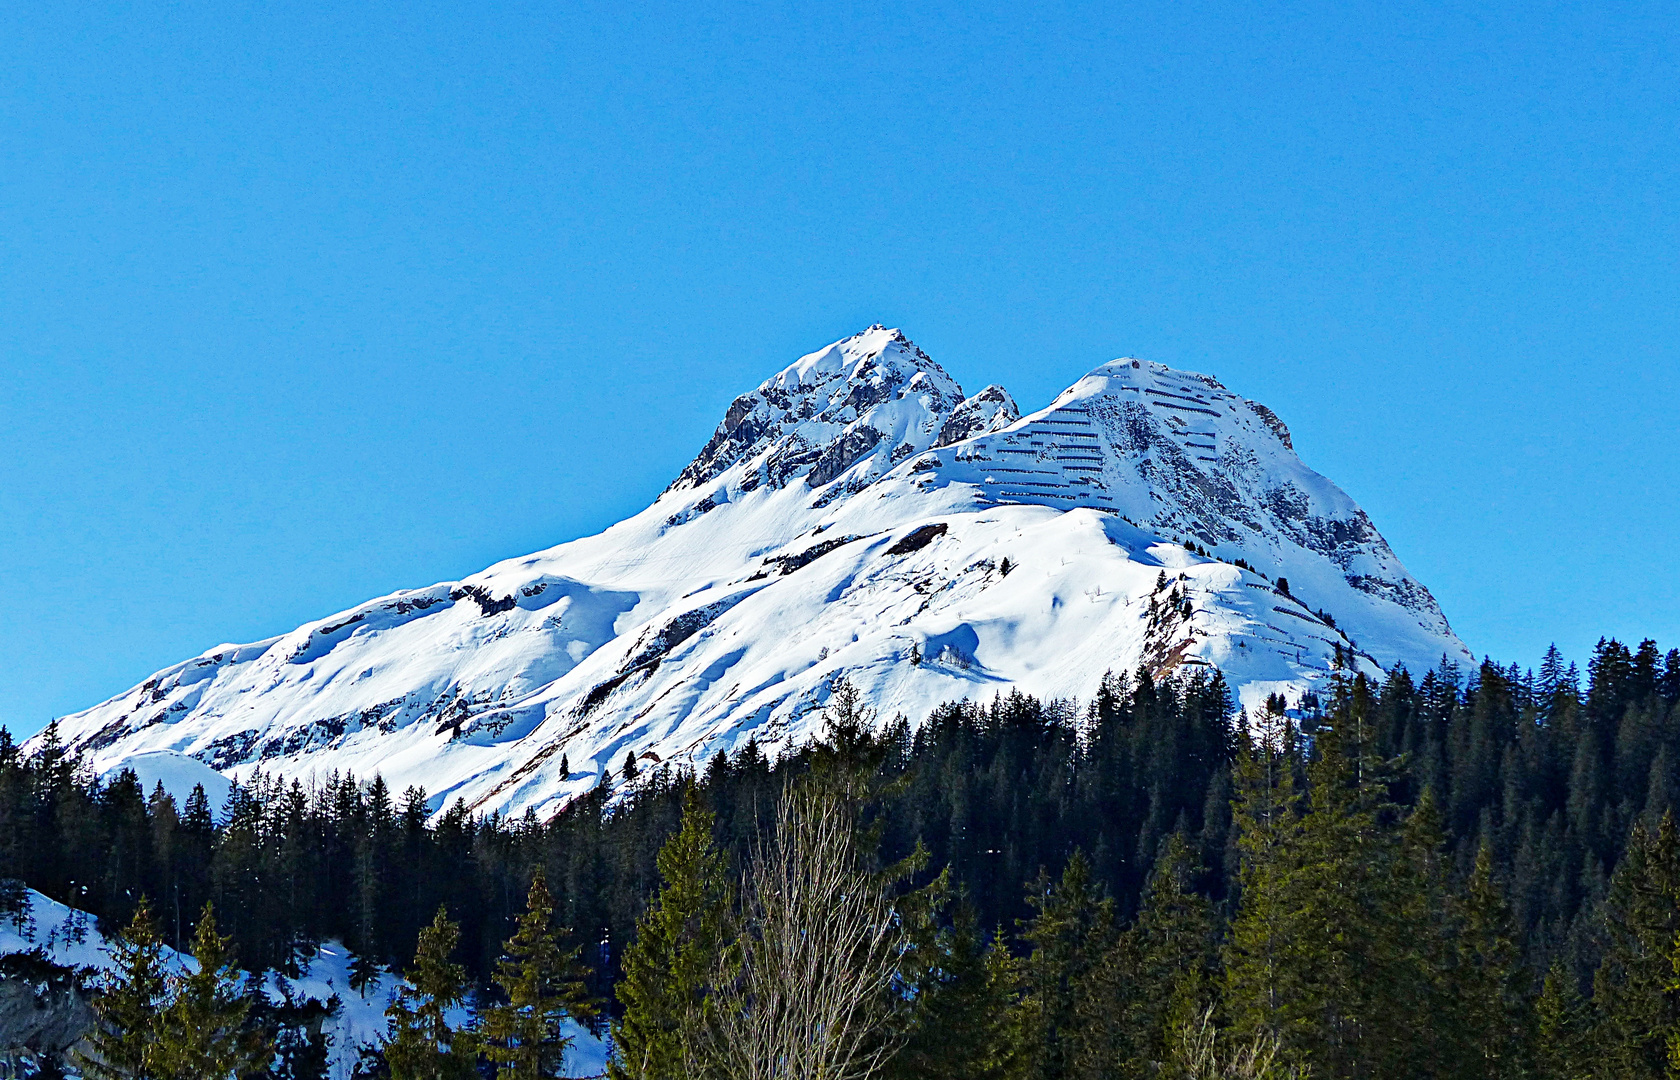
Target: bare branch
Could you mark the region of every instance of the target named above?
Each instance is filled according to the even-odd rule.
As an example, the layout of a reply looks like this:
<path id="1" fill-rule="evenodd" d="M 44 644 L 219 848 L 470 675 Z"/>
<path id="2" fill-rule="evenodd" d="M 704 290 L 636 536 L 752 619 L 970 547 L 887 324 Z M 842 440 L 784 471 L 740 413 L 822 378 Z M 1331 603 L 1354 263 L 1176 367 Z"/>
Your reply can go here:
<path id="1" fill-rule="evenodd" d="M 889 1036 L 892 984 L 908 939 L 885 882 L 865 871 L 856 848 L 850 815 L 838 795 L 816 784 L 790 788 L 782 799 L 773 837 L 761 842 L 743 884 L 745 929 L 720 973 L 716 1050 L 733 1080 L 867 1080 L 878 1075 L 898 1044 Z"/>

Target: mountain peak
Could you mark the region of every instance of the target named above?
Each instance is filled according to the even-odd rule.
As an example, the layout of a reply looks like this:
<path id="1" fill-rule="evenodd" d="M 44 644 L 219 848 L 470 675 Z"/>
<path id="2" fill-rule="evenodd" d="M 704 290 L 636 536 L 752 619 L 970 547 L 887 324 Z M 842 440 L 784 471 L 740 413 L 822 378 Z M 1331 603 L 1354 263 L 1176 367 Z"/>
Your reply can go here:
<path id="1" fill-rule="evenodd" d="M 1089 697 L 1109 670 L 1221 671 L 1245 707 L 1323 689 L 1337 670 L 1432 666 L 1443 654 L 1471 662 L 1427 590 L 1409 575 L 1366 515 L 1343 491 L 1299 461 L 1277 416 L 1206 376 L 1126 357 L 1094 368 L 1044 408 L 1023 416 L 1002 386 L 970 395 L 899 331 L 876 325 L 800 358 L 734 401 L 706 447 L 652 506 L 598 534 L 497 564 L 465 580 L 398 592 L 250 645 L 216 647 L 62 723 L 61 737 L 104 773 L 145 753 L 183 755 L 241 779 L 256 771 L 298 778 L 346 771 L 428 789 L 434 812 L 460 799 L 473 812 L 552 814 L 617 771 L 624 758 L 691 768 L 750 743 L 771 754 L 816 734 L 835 686 L 847 680 L 885 717 L 900 713 L 917 723 L 941 703 L 1017 690 L 1049 699 Z"/>
<path id="2" fill-rule="evenodd" d="M 858 471 L 857 482 L 876 475 L 935 442 L 949 415 L 965 399 L 960 385 L 899 330 L 877 325 L 802 357 L 733 402 L 709 442 L 666 491 L 700 490 L 730 471 L 739 487 L 749 491 L 761 485 L 778 488 L 801 476 L 811 488 L 824 487 L 845 473 Z M 871 466 L 858 469 L 867 458 Z"/>

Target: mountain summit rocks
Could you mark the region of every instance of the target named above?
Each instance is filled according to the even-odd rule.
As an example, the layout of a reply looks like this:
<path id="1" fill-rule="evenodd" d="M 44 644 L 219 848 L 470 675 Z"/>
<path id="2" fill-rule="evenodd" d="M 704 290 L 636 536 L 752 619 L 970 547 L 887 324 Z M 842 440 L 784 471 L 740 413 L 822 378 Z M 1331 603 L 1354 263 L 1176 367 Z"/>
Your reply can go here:
<path id="1" fill-rule="evenodd" d="M 733 403 L 709 443 L 668 489 L 667 494 L 700 487 L 735 469 L 741 489 L 750 491 L 759 486 L 781 487 L 797 475 L 811 488 L 823 487 L 847 472 L 854 488 L 934 442 L 964 397 L 958 384 L 901 332 L 877 326 L 802 358 Z"/>
<path id="2" fill-rule="evenodd" d="M 731 404 L 709 442 L 648 509 L 598 534 L 496 565 L 468 579 L 389 595 L 257 644 L 219 646 L 61 723 L 60 735 L 104 772 L 143 752 L 180 752 L 236 778 L 257 770 L 305 779 L 338 770 L 426 788 L 434 810 L 461 799 L 475 811 L 551 815 L 627 758 L 691 766 L 754 741 L 767 753 L 814 735 L 833 686 L 849 679 L 880 712 L 919 721 L 938 702 L 1017 690 L 1047 697 L 1088 697 L 1108 670 L 1222 670 L 1247 707 L 1278 693 L 1293 701 L 1324 684 L 1337 660 L 1369 672 L 1470 658 L 1426 589 L 1410 576 L 1359 506 L 1297 458 L 1282 420 L 1208 377 L 1128 358 L 1099 366 L 1041 410 L 1023 417 L 1001 386 L 967 396 L 953 378 L 898 331 L 877 326 L 801 358 Z"/>

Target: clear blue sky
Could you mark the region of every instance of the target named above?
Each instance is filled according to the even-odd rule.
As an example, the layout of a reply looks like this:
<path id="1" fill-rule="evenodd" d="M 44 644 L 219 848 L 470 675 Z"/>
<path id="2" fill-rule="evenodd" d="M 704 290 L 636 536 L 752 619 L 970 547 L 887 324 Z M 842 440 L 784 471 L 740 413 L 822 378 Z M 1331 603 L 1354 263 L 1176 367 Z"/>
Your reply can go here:
<path id="1" fill-rule="evenodd" d="M 1284 416 L 1306 461 L 1359 499 L 1475 652 L 1533 663 L 1551 640 L 1580 660 L 1600 633 L 1680 645 L 1680 25 L 1670 4 L 857 4 L 249 5 L 12 5 L 0 36 L 0 638 L 0 720 L 25 733 L 217 643 L 261 638 L 390 590 L 448 578 L 600 528 L 646 504 L 706 439 L 730 399 L 798 355 L 877 321 L 902 327 L 971 390 L 995 380 L 1035 407 L 1101 360 L 1131 354 L 1211 373 Z"/>

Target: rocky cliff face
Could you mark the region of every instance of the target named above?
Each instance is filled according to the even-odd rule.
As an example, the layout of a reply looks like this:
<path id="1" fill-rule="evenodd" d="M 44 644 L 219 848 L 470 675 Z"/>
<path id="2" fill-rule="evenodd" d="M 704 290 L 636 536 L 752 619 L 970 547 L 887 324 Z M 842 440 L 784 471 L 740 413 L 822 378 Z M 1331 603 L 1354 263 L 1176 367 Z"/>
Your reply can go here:
<path id="1" fill-rule="evenodd" d="M 802 359 L 733 402 L 711 440 L 666 493 L 700 488 L 733 470 L 741 490 L 750 491 L 762 485 L 780 488 L 797 476 L 810 488 L 823 488 L 845 472 L 855 488 L 937 440 L 944 423 L 963 400 L 961 388 L 935 362 L 898 332 L 877 326 Z"/>
<path id="2" fill-rule="evenodd" d="M 468 579 L 393 594 L 256 644 L 218 646 L 62 723 L 62 735 L 107 769 L 140 752 L 175 751 L 237 776 L 258 769 L 306 778 L 336 768 L 426 787 L 436 808 L 459 799 L 478 810 L 551 813 L 632 755 L 645 762 L 695 764 L 754 739 L 770 748 L 808 737 L 835 682 L 850 679 L 883 711 L 919 719 L 938 702 L 1016 689 L 1045 696 L 1087 696 L 1109 668 L 1221 669 L 1249 705 L 1275 692 L 1294 699 L 1323 682 L 1337 656 L 1373 672 L 1402 662 L 1418 671 L 1445 655 L 1470 660 L 1427 590 L 1407 573 L 1362 509 L 1297 458 L 1282 420 L 1208 377 L 1131 359 L 1100 365 L 1045 408 L 1024 417 L 1000 386 L 971 395 L 898 331 L 875 327 L 800 359 L 735 401 L 700 454 L 647 510 L 597 535 L 496 565 Z"/>
<path id="3" fill-rule="evenodd" d="M 76 972 L 29 954 L 0 955 L 0 1072 L 9 1076 L 34 1075 L 53 1065 L 64 1067 L 71 1065 L 70 1053 L 93 1029 L 96 1018 Z"/>

